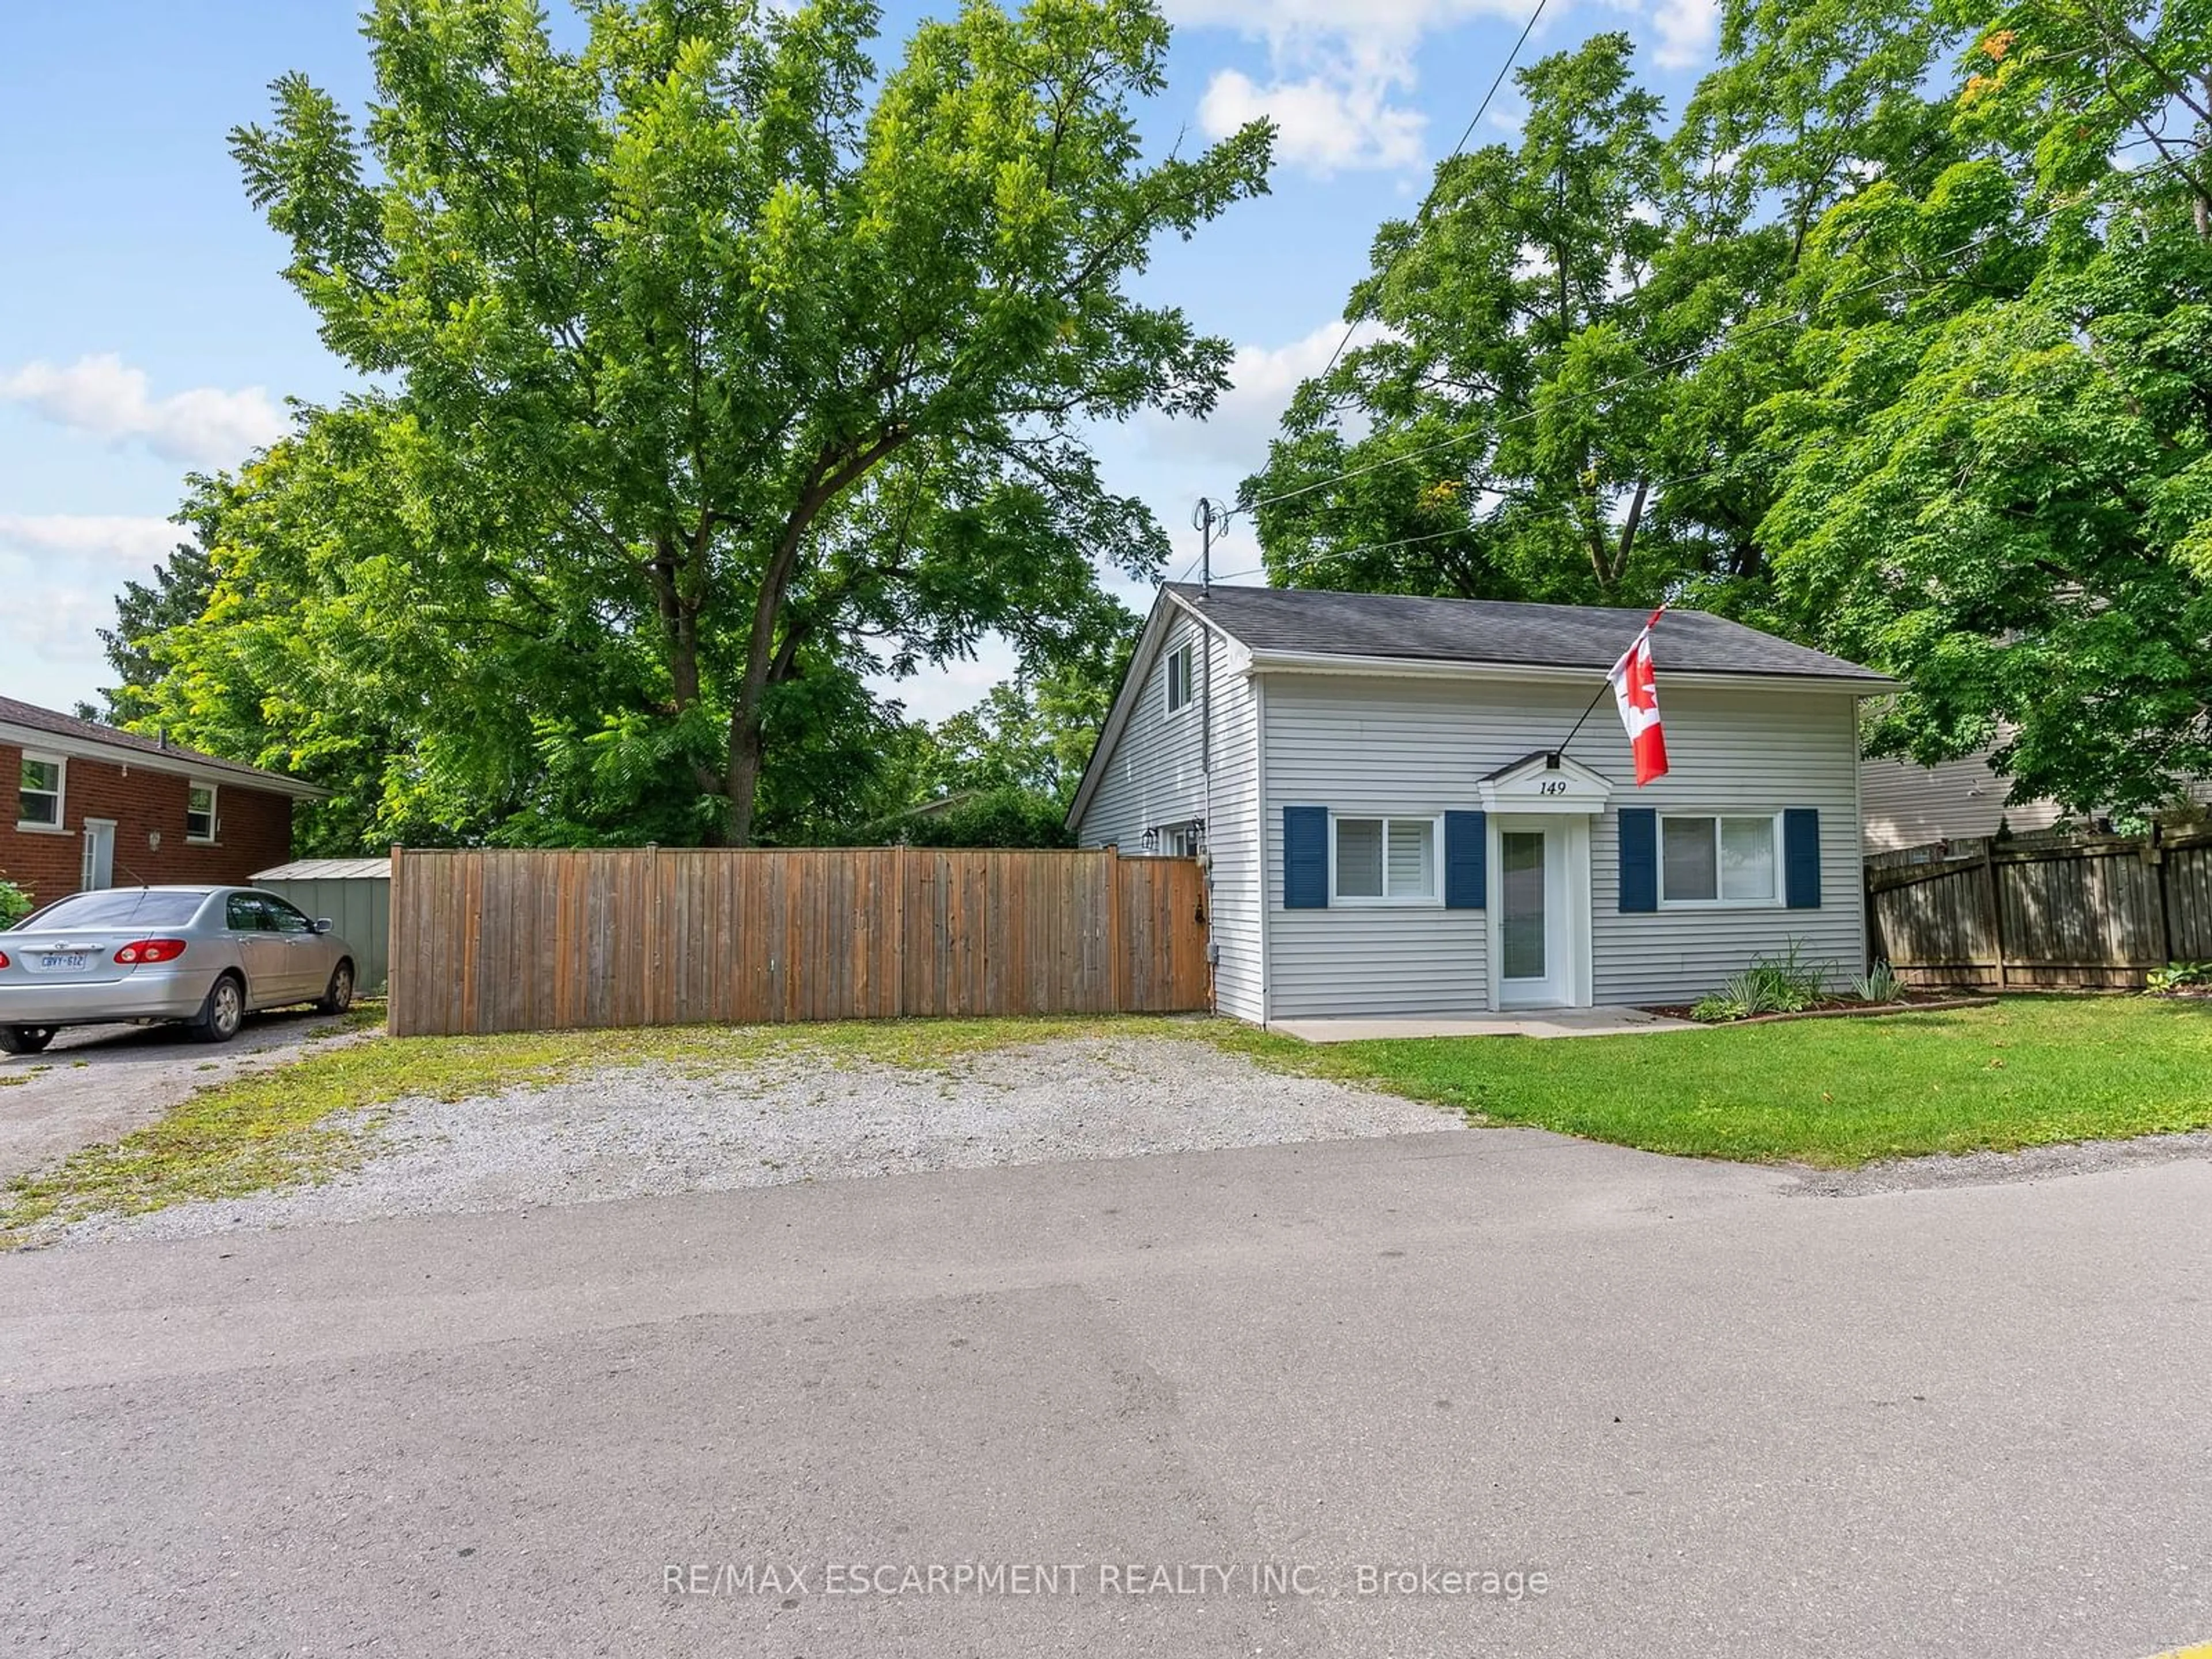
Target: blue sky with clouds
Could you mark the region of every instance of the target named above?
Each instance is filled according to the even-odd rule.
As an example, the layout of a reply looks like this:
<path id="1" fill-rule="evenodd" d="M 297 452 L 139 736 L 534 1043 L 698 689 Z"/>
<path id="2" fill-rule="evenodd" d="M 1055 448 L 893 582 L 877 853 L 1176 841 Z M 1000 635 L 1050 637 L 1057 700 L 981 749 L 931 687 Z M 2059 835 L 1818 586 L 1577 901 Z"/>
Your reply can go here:
<path id="1" fill-rule="evenodd" d="M 297 68 L 357 109 L 370 92 L 355 5 L 306 0 L 82 0 L 16 10 L 0 74 L 0 693 L 62 709 L 93 695 L 106 671 L 96 638 L 123 580 L 144 574 L 178 537 L 169 523 L 187 471 L 228 467 L 284 429 L 286 399 L 327 400 L 347 389 L 350 377 L 319 344 L 307 309 L 278 277 L 283 251 L 246 201 L 225 143 L 229 126 L 262 116 L 270 79 Z M 1273 194 L 1158 252 L 1142 287 L 1237 344 L 1237 388 L 1204 426 L 1146 419 L 1098 435 L 1109 485 L 1144 496 L 1178 543 L 1173 574 L 1196 552 L 1190 507 L 1200 494 L 1225 496 L 1261 460 L 1283 403 L 1335 345 L 1341 307 L 1379 220 L 1407 211 L 1467 122 L 1526 18 L 1528 0 L 1165 0 L 1176 29 L 1168 90 L 1146 118 L 1159 143 L 1198 142 L 1264 113 L 1281 125 Z M 1676 106 L 1711 52 L 1712 0 L 1550 0 L 1523 61 L 1613 28 L 1636 37 L 1651 82 Z M 916 714 L 937 719 L 973 701 L 1008 665 L 988 649 L 977 659 L 889 687 Z M 1237 526 L 1217 552 L 1217 569 L 1243 570 L 1258 562 L 1249 527 Z M 890 7 L 878 61 L 891 59 L 921 6 Z M 1508 86 L 1474 143 L 1509 138 L 1516 103 Z"/>

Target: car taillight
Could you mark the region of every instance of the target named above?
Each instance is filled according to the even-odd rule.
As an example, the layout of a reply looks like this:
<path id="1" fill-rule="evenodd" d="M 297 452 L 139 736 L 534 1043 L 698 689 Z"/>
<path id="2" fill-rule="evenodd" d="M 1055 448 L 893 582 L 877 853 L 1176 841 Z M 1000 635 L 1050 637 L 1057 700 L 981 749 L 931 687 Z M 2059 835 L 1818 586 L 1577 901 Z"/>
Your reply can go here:
<path id="1" fill-rule="evenodd" d="M 142 965 L 172 961 L 185 953 L 186 944 L 185 940 L 173 939 L 148 939 L 131 942 L 119 948 L 114 954 L 113 962 L 124 965 Z"/>
<path id="2" fill-rule="evenodd" d="M 10 962 L 4 951 L 0 951 L 0 969 L 3 969 L 10 966 Z"/>

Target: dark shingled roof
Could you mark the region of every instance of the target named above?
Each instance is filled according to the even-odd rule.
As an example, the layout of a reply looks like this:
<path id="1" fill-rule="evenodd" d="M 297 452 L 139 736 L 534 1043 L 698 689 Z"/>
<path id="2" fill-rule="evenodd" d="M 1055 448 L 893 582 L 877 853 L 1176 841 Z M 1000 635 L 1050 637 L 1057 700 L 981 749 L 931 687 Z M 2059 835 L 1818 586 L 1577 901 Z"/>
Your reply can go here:
<path id="1" fill-rule="evenodd" d="M 1170 588 L 1257 655 L 1284 653 L 1606 670 L 1620 657 L 1650 614 L 1642 610 L 1216 585 L 1206 597 L 1195 584 L 1172 584 Z M 1653 634 L 1653 658 L 1657 672 L 1857 679 L 1876 687 L 1889 684 L 1884 676 L 1849 661 L 1792 643 L 1711 613 L 1670 610 Z"/>
<path id="2" fill-rule="evenodd" d="M 229 775 L 249 783 L 258 780 L 282 787 L 283 793 L 322 793 L 295 780 L 245 763 L 229 761 L 116 728 L 0 696 L 0 722 L 67 738 L 156 757 L 175 763 L 204 766 L 212 773 Z"/>

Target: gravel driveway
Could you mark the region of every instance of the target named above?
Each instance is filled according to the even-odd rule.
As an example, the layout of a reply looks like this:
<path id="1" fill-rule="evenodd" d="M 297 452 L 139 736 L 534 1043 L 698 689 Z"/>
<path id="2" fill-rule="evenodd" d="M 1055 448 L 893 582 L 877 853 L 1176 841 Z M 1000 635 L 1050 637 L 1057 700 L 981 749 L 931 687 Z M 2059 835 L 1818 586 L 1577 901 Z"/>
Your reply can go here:
<path id="1" fill-rule="evenodd" d="M 1198 1039 L 1068 1038 L 974 1054 L 936 1067 L 906 1068 L 804 1052 L 702 1078 L 691 1066 L 612 1066 L 586 1080 L 522 1088 L 459 1102 L 404 1100 L 368 1132 L 378 1149 L 364 1166 L 317 1188 L 182 1205 L 130 1219 L 94 1219 L 67 1230 L 69 1240 L 195 1237 L 231 1230 L 353 1221 L 441 1212 L 482 1212 L 904 1173 L 1434 1132 L 1461 1127 L 1456 1115 L 1389 1094 L 1331 1081 L 1275 1073 Z"/>
<path id="2" fill-rule="evenodd" d="M 202 1086 L 295 1060 L 309 1041 L 342 1028 L 343 1019 L 302 1009 L 251 1015 L 237 1039 L 219 1047 L 196 1042 L 181 1025 L 106 1025 L 65 1029 L 45 1054 L 33 1056 L 0 1056 L 0 1182 L 85 1146 L 118 1138 L 158 1119 Z"/>

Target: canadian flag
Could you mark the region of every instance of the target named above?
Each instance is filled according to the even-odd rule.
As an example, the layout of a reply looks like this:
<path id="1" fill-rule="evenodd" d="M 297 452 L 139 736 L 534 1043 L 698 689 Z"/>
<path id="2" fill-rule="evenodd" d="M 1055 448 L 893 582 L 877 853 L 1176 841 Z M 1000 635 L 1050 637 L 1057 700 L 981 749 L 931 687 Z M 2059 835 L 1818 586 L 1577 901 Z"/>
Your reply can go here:
<path id="1" fill-rule="evenodd" d="M 1624 726 L 1631 741 L 1637 787 L 1641 787 L 1668 772 L 1650 645 L 1650 633 L 1667 609 L 1663 605 L 1653 612 L 1644 629 L 1607 674 Z"/>

